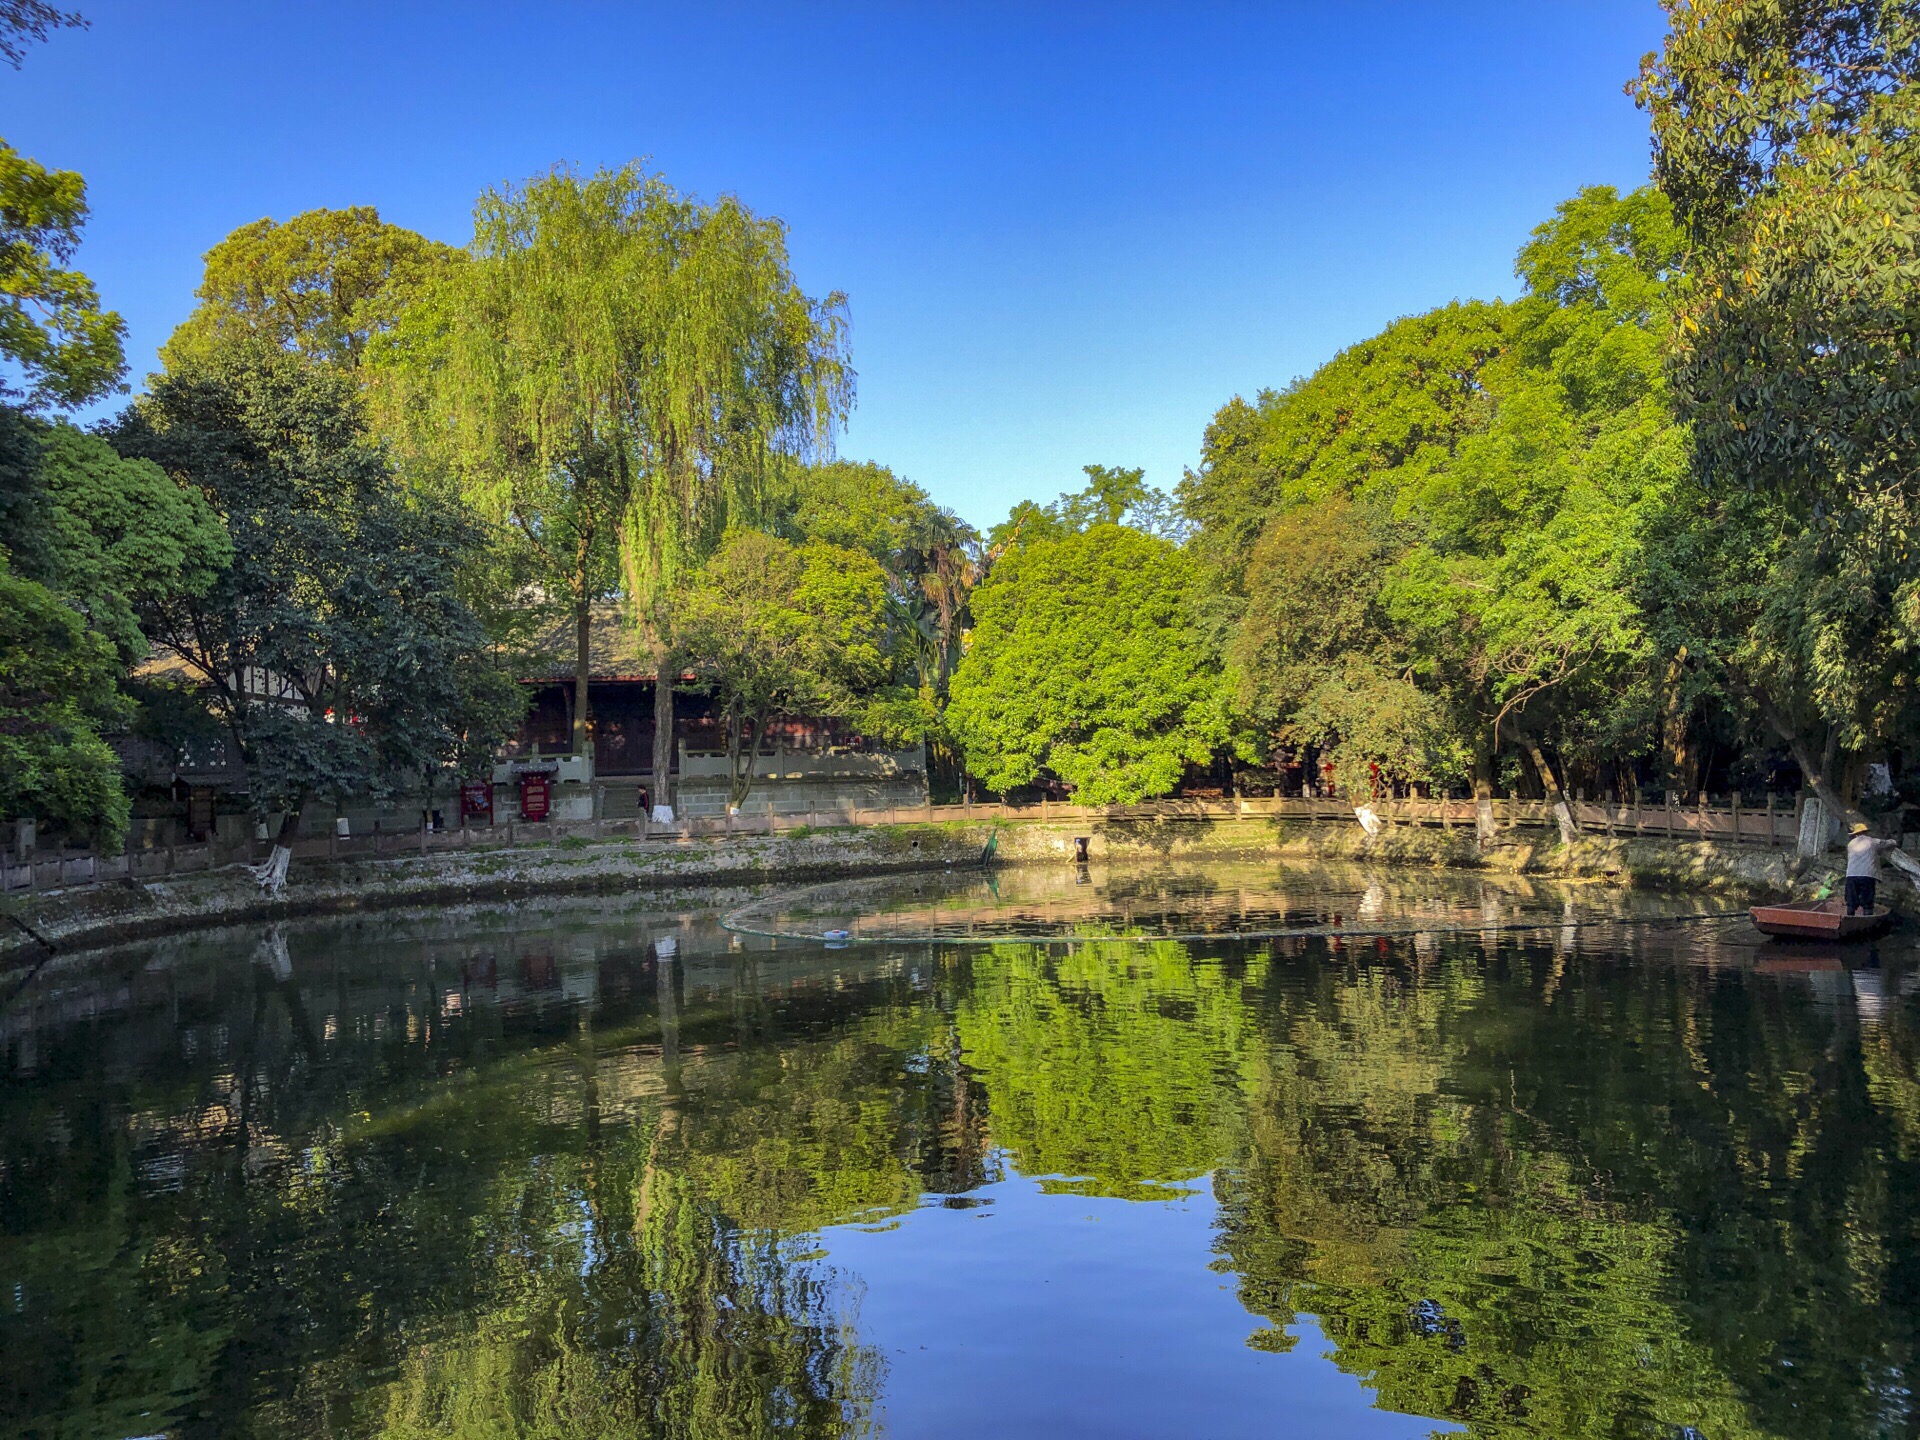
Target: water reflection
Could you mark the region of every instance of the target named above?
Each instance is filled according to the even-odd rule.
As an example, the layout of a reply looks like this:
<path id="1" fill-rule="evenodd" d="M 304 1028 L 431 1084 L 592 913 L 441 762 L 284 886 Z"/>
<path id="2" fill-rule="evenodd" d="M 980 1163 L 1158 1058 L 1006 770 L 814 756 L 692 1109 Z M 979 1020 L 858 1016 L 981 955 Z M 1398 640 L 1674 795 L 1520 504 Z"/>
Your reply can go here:
<path id="1" fill-rule="evenodd" d="M 642 902 L 576 902 L 323 923 L 163 943 L 44 973 L 0 1016 L 0 1107 L 0 1433 L 29 1435 L 682 1436 L 1128 1433 L 1293 1434 L 1791 1437 L 1914 1435 L 1916 1060 L 1913 952 L 1897 939 L 1868 958 L 1763 946 L 1738 923 L 1548 928 L 1190 942 L 823 946 L 742 937 Z M 1288 874 L 1299 907 L 1504 906 L 1565 919 L 1567 893 L 1446 895 L 1426 877 Z M 1061 887 L 1142 896 L 1162 913 L 1248 883 L 1230 871 L 1113 875 L 1081 888 L 1066 867 Z"/>

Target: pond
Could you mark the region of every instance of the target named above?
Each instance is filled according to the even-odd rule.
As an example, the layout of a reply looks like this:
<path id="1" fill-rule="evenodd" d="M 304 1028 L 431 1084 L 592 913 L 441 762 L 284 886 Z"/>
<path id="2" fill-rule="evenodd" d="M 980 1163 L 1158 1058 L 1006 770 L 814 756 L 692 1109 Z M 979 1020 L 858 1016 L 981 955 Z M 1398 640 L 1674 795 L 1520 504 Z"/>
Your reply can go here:
<path id="1" fill-rule="evenodd" d="M 1769 945 L 1720 901 L 1432 872 L 1227 864 L 937 873 L 798 890 L 572 900 L 378 914 L 167 939 L 48 966 L 0 1011 L 0 1433 L 11 1436 L 806 1437 L 1852 1437 L 1920 1434 L 1911 1389 L 1920 1303 L 1920 959 L 1906 933 L 1845 953 Z"/>

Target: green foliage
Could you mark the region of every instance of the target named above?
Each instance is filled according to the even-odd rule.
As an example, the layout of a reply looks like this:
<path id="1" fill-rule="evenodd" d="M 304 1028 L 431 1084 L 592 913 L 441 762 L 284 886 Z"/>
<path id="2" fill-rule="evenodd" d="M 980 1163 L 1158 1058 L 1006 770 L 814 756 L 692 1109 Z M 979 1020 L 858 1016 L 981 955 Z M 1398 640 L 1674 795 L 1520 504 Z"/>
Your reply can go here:
<path id="1" fill-rule="evenodd" d="M 0 141 L 0 357 L 18 368 L 25 390 L 0 386 L 0 398 L 21 399 L 28 408 L 79 406 L 115 391 L 124 372 L 124 321 L 114 312 L 101 310 L 95 285 L 84 274 L 63 267 L 76 251 L 87 214 L 85 181 L 75 172 L 51 171 Z"/>
<path id="2" fill-rule="evenodd" d="M 236 229 L 206 254 L 196 309 L 173 333 L 160 355 L 169 370 L 202 358 L 223 342 L 265 339 L 319 361 L 356 364 L 372 338 L 393 328 L 406 305 L 429 283 L 434 272 L 463 258 L 458 250 L 383 221 L 374 207 L 355 206 L 340 210 L 318 209 L 304 212 L 283 223 L 264 218 Z"/>
<path id="3" fill-rule="evenodd" d="M 1910 678 L 1920 612 L 1920 492 L 1913 483 L 1912 436 L 1920 414 L 1912 345 L 1920 264 L 1920 23 L 1909 6 L 1712 2 L 1668 6 L 1671 30 L 1661 54 L 1647 58 L 1637 93 L 1652 118 L 1657 176 L 1693 241 L 1691 272 L 1677 302 L 1672 369 L 1677 406 L 1693 431 L 1693 468 L 1710 497 L 1680 506 L 1676 518 L 1702 528 L 1697 538 L 1675 528 L 1661 599 L 1690 638 L 1688 659 L 1717 673 L 1740 703 L 1760 712 L 1793 750 L 1810 783 L 1837 809 L 1849 809 L 1854 789 L 1841 783 L 1845 757 L 1883 754 L 1920 736 Z M 1706 604 L 1686 596 L 1680 566 L 1691 549 L 1716 552 Z"/>
<path id="4" fill-rule="evenodd" d="M 798 540 L 817 541 L 864 552 L 884 567 L 894 583 L 905 589 L 923 572 L 932 553 L 943 545 L 971 539 L 971 529 L 949 510 L 933 502 L 924 489 L 877 463 L 836 460 L 789 468 L 775 475 L 769 500 L 773 528 Z"/>
<path id="5" fill-rule="evenodd" d="M 926 692 L 931 713 L 914 720 L 911 706 L 864 728 L 922 737 L 936 721 L 952 667 L 958 662 L 968 597 L 978 576 L 977 533 L 948 509 L 935 505 L 921 488 L 877 464 L 833 461 L 777 473 L 771 507 L 776 532 L 862 551 L 878 562 L 886 572 L 889 643 L 901 689 Z"/>
<path id="6" fill-rule="evenodd" d="M 791 716 L 847 714 L 886 677 L 882 611 L 887 581 L 878 563 L 865 554 L 817 541 L 798 547 L 761 531 L 738 532 L 711 558 L 678 606 L 676 646 L 714 697 L 714 709 L 722 724 L 731 764 L 730 802 L 738 805 L 751 789 L 755 759 L 768 721 Z"/>
<path id="7" fill-rule="evenodd" d="M 104 439 L 59 424 L 45 430 L 40 469 L 50 506 L 48 538 L 53 550 L 52 585 L 112 644 L 123 665 L 145 656 L 148 647 L 138 624 L 139 613 L 177 598 L 204 595 L 231 560 L 232 550 L 224 524 L 199 491 L 179 485 L 149 460 L 122 458 Z"/>
<path id="8" fill-rule="evenodd" d="M 1226 646 L 1240 704 L 1272 741 L 1331 749 L 1350 791 L 1363 777 L 1451 784 L 1517 735 L 1553 738 L 1564 755 L 1599 761 L 1642 748 L 1649 717 L 1648 689 L 1635 681 L 1650 659 L 1643 609 L 1641 545 L 1685 469 L 1684 439 L 1665 404 L 1661 343 L 1680 243 L 1662 196 L 1592 187 L 1562 205 L 1521 250 L 1516 267 L 1529 292 L 1514 305 L 1454 305 L 1397 323 L 1282 393 L 1230 404 L 1215 418 L 1203 467 L 1183 481 L 1182 502 L 1202 526 L 1193 546 L 1218 581 L 1206 614 Z"/>
<path id="9" fill-rule="evenodd" d="M 152 460 L 226 518 L 233 561 L 204 597 L 177 597 L 154 605 L 147 618 L 149 633 L 204 678 L 214 710 L 236 738 L 249 766 L 249 789 L 257 808 L 293 810 L 308 796 L 381 795 L 463 758 L 486 754 L 516 722 L 525 697 L 488 661 L 486 635 L 456 592 L 460 566 L 481 537 L 470 519 L 443 499 L 409 492 L 391 473 L 378 446 L 363 435 L 353 378 L 265 342 L 220 347 L 206 358 L 160 378 L 114 436 L 121 453 Z"/>
<path id="10" fill-rule="evenodd" d="M 1481 374 L 1506 348 L 1512 319 L 1504 306 L 1475 303 L 1453 305 L 1393 323 L 1382 334 L 1345 350 L 1309 377 L 1280 392 L 1263 391 L 1252 406 L 1237 398 L 1217 413 L 1204 438 L 1201 469 L 1187 473 L 1178 490 L 1183 509 L 1199 528 L 1198 546 L 1233 581 L 1273 512 L 1334 497 L 1413 488 L 1451 458 L 1462 437 L 1484 424 L 1492 403 Z"/>
<path id="11" fill-rule="evenodd" d="M 480 197 L 468 264 L 447 268 L 377 358 L 391 380 L 390 421 L 442 459 L 484 508 L 531 532 L 559 527 L 575 550 L 618 538 L 627 599 L 644 608 L 716 542 L 735 503 L 756 498 L 771 454 L 802 452 L 845 414 L 853 376 L 844 358 L 843 296 L 814 301 L 791 278 L 781 223 L 757 217 L 731 197 L 703 206 L 635 163 L 584 178 L 562 169 Z"/>
<path id="12" fill-rule="evenodd" d="M 954 677 L 948 721 L 973 773 L 994 791 L 1032 785 L 1049 773 L 1068 784 L 1085 804 L 1126 803 L 1169 793 L 1190 766 L 1205 764 L 1229 737 L 1217 660 L 1205 649 L 1188 610 L 1197 575 L 1187 555 L 1172 544 L 1124 526 L 1100 523 L 1080 533 L 1023 545 L 1002 558 L 972 598 L 976 623 L 966 657 Z"/>
<path id="13" fill-rule="evenodd" d="M 1082 467 L 1088 483 L 1078 492 L 1063 492 L 1050 507 L 1030 501 L 1016 503 L 1007 520 L 994 527 L 987 538 L 988 553 L 997 556 L 1019 546 L 1043 540 L 1057 540 L 1099 525 L 1126 525 L 1150 535 L 1177 543 L 1186 537 L 1186 524 L 1170 497 L 1145 482 L 1143 469 L 1089 465 Z"/>
<path id="14" fill-rule="evenodd" d="M 110 847 L 120 842 L 130 807 L 121 785 L 119 759 L 101 737 L 101 730 L 123 722 L 128 710 L 116 686 L 120 671 L 108 639 L 87 629 L 76 612 L 44 587 L 0 568 L 0 816 L 34 817 Z"/>
<path id="15" fill-rule="evenodd" d="M 183 490 L 153 464 L 121 458 L 107 443 L 64 424 L 47 424 L 11 407 L 0 407 L 0 567 L 21 610 L 0 649 L 11 719 L 3 721 L 11 780 L 0 796 L 0 816 L 33 816 L 79 835 L 116 842 L 128 814 L 116 757 L 101 737 L 122 728 L 134 711 L 120 685 L 128 666 L 148 653 L 138 616 L 152 606 L 204 595 L 230 555 L 224 526 L 198 494 Z"/>

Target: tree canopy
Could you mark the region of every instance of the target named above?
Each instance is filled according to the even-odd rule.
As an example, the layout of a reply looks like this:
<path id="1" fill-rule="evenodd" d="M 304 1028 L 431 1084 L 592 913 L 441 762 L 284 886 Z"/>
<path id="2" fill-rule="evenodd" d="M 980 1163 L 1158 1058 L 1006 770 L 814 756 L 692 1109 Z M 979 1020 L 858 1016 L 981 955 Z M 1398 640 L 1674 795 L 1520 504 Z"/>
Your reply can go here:
<path id="1" fill-rule="evenodd" d="M 391 330 L 408 304 L 429 284 L 435 271 L 463 259 L 461 251 L 382 220 L 373 206 L 354 206 L 339 210 L 314 209 L 280 223 L 266 217 L 236 229 L 205 254 L 197 307 L 174 331 L 161 353 L 168 369 L 201 357 L 221 343 L 262 338 L 323 362 L 357 364 L 372 339 Z"/>
<path id="2" fill-rule="evenodd" d="M 967 653 L 953 677 L 948 721 L 973 773 L 994 791 L 1029 786 L 1051 773 L 1088 804 L 1127 803 L 1171 792 L 1190 766 L 1205 766 L 1229 735 L 1218 667 L 1189 614 L 1198 575 L 1187 555 L 1170 542 L 1118 524 L 1100 523 L 1076 534 L 1024 544 L 1001 559 L 971 598 L 974 626 Z"/>
<path id="3" fill-rule="evenodd" d="M 525 697 L 488 659 L 486 635 L 457 592 L 459 558 L 475 541 L 469 519 L 445 501 L 407 491 L 363 430 L 353 378 L 265 342 L 220 349 L 161 377 L 115 432 L 121 453 L 153 462 L 224 517 L 233 559 L 206 593 L 157 603 L 146 618 L 153 639 L 191 666 L 248 765 L 250 797 L 257 811 L 297 811 L 305 799 L 388 794 L 459 759 L 485 756 L 516 721 Z"/>
<path id="4" fill-rule="evenodd" d="M 18 370 L 19 385 L 0 384 L 0 400 L 17 400 L 32 409 L 77 407 L 114 391 L 123 375 L 124 322 L 118 314 L 101 308 L 95 284 L 80 271 L 65 268 L 78 246 L 88 212 L 84 180 L 75 172 L 49 169 L 0 140 L 0 358 Z"/>
<path id="5" fill-rule="evenodd" d="M 675 582 L 717 545 L 731 515 L 756 506 L 772 456 L 803 453 L 826 438 L 851 401 L 852 372 L 845 359 L 843 297 L 809 298 L 791 277 L 781 222 L 759 218 L 731 196 L 707 205 L 683 195 L 638 162 L 584 177 L 562 168 L 480 197 L 468 263 L 444 268 L 428 296 L 380 349 L 378 394 L 386 421 L 427 463 L 440 465 L 482 513 L 511 526 L 542 559 L 551 584 L 568 596 L 576 625 L 577 727 L 585 725 L 587 608 L 615 585 L 666 669 L 667 604 Z"/>
<path id="6" fill-rule="evenodd" d="M 676 647 L 711 693 L 730 763 L 730 804 L 739 805 L 751 790 L 757 756 L 769 722 L 798 716 L 825 717 L 851 714 L 886 677 L 884 600 L 887 580 L 878 562 L 866 554 L 819 540 L 797 546 L 757 530 L 735 534 L 711 557 L 676 610 Z"/>

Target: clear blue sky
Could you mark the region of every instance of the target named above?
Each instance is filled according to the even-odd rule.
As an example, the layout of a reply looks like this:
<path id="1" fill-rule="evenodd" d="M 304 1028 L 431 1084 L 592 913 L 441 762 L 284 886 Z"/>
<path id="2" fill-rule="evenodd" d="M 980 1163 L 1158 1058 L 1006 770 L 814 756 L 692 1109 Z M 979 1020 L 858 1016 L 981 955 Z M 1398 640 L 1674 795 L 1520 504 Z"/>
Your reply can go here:
<path id="1" fill-rule="evenodd" d="M 1394 318 L 1459 297 L 1512 294 L 1511 257 L 1529 229 L 1583 183 L 1640 184 L 1649 170 L 1645 124 L 1621 89 L 1663 30 L 1655 0 L 1362 4 L 672 4 L 178 3 L 69 0 L 94 22 L 31 50 L 21 73 L 0 70 L 0 133 L 35 159 L 86 175 L 94 211 L 80 263 L 128 320 L 134 379 L 191 305 L 202 253 L 237 224 L 323 205 L 374 204 L 387 219 L 462 244 L 477 191 L 566 160 L 588 168 L 646 155 L 682 190 L 728 193 L 787 221 L 802 284 L 849 293 L 860 401 L 840 452 L 888 463 L 979 524 L 999 518 L 1013 501 L 1076 487 L 1082 463 L 1141 465 L 1163 486 L 1194 462 L 1208 416 L 1231 395 L 1283 384 Z"/>

